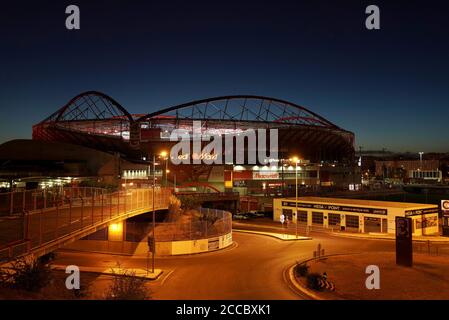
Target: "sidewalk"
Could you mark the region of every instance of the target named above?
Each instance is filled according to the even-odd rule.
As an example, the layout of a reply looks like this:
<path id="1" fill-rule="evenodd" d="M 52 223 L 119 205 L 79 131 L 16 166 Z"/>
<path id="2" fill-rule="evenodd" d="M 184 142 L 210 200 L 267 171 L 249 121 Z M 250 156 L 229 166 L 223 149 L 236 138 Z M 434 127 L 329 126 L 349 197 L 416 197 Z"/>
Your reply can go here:
<path id="1" fill-rule="evenodd" d="M 395 240 L 395 235 L 391 234 L 377 233 L 360 233 L 338 232 L 328 232 L 331 234 L 337 236 L 350 238 L 365 239 L 388 240 Z M 425 242 L 430 241 L 430 242 L 449 243 L 449 237 L 437 236 L 413 236 L 413 241 L 421 242 Z"/>
<path id="2" fill-rule="evenodd" d="M 323 228 L 318 231 L 311 229 L 310 232 L 315 232 L 326 233 L 330 235 L 342 237 L 361 239 L 386 240 L 395 240 L 395 234 L 373 233 L 357 233 L 337 231 L 332 231 L 331 229 L 327 229 Z M 279 222 L 269 221 L 265 219 L 259 222 L 257 220 L 249 222 L 239 222 L 233 221 L 233 227 L 236 229 L 242 230 L 246 227 L 250 228 L 269 229 L 272 231 L 274 230 L 278 230 L 283 233 L 285 229 L 279 226 Z M 413 236 L 413 241 L 424 242 L 431 241 L 429 242 L 448 243 L 449 245 L 449 237 L 437 236 Z M 295 229 L 288 229 L 291 234 Z"/>
<path id="3" fill-rule="evenodd" d="M 125 275 L 130 276 L 132 275 L 136 277 L 143 278 L 150 280 L 155 280 L 164 272 L 160 269 L 154 269 L 155 273 L 148 272 L 144 269 L 134 268 L 111 268 L 105 269 L 102 267 L 79 267 L 81 272 L 97 273 L 104 275 L 114 275 L 114 273 L 117 275 Z M 52 265 L 53 270 L 61 271 L 65 271 L 67 266 L 61 265 Z"/>
<path id="4" fill-rule="evenodd" d="M 299 236 L 297 237 L 294 235 L 290 234 L 280 233 L 266 232 L 249 230 L 237 229 L 233 229 L 233 232 L 238 232 L 256 234 L 268 236 L 276 238 L 285 241 L 293 241 L 308 240 L 312 240 L 312 238 L 310 237 Z"/>

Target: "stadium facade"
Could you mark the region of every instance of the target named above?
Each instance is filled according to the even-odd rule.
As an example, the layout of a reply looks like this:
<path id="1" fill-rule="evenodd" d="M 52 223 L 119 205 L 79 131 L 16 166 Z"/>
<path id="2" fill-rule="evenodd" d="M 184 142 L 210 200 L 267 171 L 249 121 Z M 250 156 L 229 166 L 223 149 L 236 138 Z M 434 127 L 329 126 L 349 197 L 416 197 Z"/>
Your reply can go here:
<path id="1" fill-rule="evenodd" d="M 276 128 L 278 135 L 278 156 L 263 163 L 250 163 L 247 159 L 242 163 L 229 162 L 211 165 L 197 164 L 174 165 L 169 157 L 158 158 L 155 172 L 159 183 L 177 187 L 177 191 L 238 191 L 242 194 L 286 194 L 294 188 L 296 181 L 305 189 L 332 188 L 346 189 L 360 185 L 360 175 L 357 170 L 354 148 L 354 134 L 340 127 L 306 108 L 288 101 L 269 97 L 246 95 L 224 96 L 194 101 L 170 107 L 148 114 L 132 114 L 111 97 L 97 91 L 89 91 L 78 95 L 57 111 L 33 127 L 32 141 L 11 141 L 0 147 L 0 155 L 2 176 L 7 180 L 36 176 L 54 177 L 63 178 L 69 175 L 79 179 L 94 177 L 99 181 L 114 184 L 150 184 L 153 155 L 167 154 L 177 142 L 170 139 L 173 132 L 180 129 L 190 133 L 195 123 L 201 123 L 201 134 L 205 136 L 215 134 L 223 137 L 238 136 L 248 130 L 264 129 L 268 131 Z M 33 174 L 24 174 L 21 178 L 17 170 L 28 161 L 33 161 L 34 154 L 11 156 L 17 144 L 27 148 L 39 145 L 41 162 L 45 160 L 45 153 L 54 154 L 50 149 L 58 148 L 60 154 L 52 156 L 52 161 L 64 162 L 60 170 L 34 168 Z M 90 168 L 94 152 L 105 158 L 104 162 Z M 70 171 L 65 165 L 70 158 L 78 169 Z M 299 166 L 288 160 L 294 156 L 299 158 Z M 71 157 L 65 158 L 65 149 L 71 149 Z M 182 156 L 210 157 L 210 154 L 191 155 Z M 72 154 L 79 154 L 79 160 Z M 77 147 L 84 151 L 76 152 Z"/>

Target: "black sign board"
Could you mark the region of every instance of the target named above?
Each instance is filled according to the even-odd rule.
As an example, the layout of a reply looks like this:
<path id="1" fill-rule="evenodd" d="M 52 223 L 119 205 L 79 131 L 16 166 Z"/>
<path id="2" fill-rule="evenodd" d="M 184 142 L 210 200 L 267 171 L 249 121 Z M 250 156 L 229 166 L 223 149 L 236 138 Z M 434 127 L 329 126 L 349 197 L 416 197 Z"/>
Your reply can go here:
<path id="1" fill-rule="evenodd" d="M 396 233 L 396 264 L 399 265 L 412 267 L 413 263 L 413 257 L 412 234 L 412 219 L 405 217 L 396 217 L 395 223 Z"/>
<path id="2" fill-rule="evenodd" d="M 322 204 L 306 203 L 298 202 L 298 208 L 308 208 L 324 210 L 337 211 L 341 211 L 359 213 L 374 214 L 383 215 L 387 215 L 387 210 L 388 209 L 359 207 L 342 205 L 334 205 Z M 296 207 L 295 202 L 291 202 L 283 201 L 281 206 Z"/>

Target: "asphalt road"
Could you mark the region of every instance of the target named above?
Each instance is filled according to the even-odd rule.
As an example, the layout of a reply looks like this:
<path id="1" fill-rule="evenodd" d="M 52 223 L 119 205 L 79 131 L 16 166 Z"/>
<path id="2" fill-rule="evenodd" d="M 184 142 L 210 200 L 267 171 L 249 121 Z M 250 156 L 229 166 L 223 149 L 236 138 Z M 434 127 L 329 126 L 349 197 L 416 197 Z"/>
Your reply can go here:
<path id="1" fill-rule="evenodd" d="M 303 298 L 293 291 L 284 279 L 284 271 L 296 261 L 311 257 L 319 242 L 327 254 L 390 251 L 394 250 L 394 242 L 386 240 L 371 240 L 342 238 L 324 234 L 314 236 L 313 240 L 295 241 L 283 241 L 266 236 L 234 232 L 233 237 L 235 244 L 232 248 L 210 253 L 156 259 L 156 268 L 164 269 L 164 274 L 157 280 L 149 283 L 152 299 L 255 299 L 259 300 L 268 299 L 299 299 Z M 146 259 L 138 257 L 128 257 L 113 255 L 60 251 L 55 263 L 59 265 L 98 266 L 107 268 L 115 266 L 118 261 L 122 267 L 146 268 Z M 98 278 L 96 290 L 101 290 L 101 282 L 110 281 L 106 275 Z"/>

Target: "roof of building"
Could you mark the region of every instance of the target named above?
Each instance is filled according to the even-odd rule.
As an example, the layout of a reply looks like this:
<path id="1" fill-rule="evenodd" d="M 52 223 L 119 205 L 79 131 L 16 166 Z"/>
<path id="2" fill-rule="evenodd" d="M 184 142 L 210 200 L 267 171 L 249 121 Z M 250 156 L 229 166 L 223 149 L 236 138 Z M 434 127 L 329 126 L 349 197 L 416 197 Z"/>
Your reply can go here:
<path id="1" fill-rule="evenodd" d="M 384 208 L 387 207 L 391 207 L 405 209 L 411 209 L 432 208 L 437 207 L 437 205 L 431 204 L 409 203 L 403 202 L 383 201 L 371 200 L 357 199 L 339 198 L 317 197 L 308 196 L 304 197 L 298 197 L 299 202 L 307 202 L 320 203 L 342 205 L 353 205 Z M 288 200 L 295 200 L 295 198 L 282 198 Z"/>

